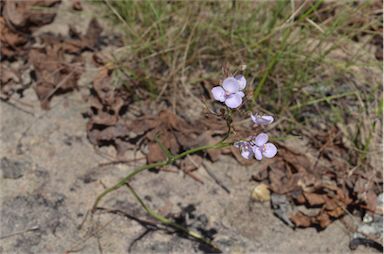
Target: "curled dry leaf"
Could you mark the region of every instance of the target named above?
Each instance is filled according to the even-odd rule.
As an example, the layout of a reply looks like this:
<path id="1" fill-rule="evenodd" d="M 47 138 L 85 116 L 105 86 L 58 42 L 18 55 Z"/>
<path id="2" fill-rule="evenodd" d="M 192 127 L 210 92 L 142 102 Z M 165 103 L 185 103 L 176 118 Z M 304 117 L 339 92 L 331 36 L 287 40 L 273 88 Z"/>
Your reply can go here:
<path id="1" fill-rule="evenodd" d="M 43 11 L 48 7 L 52 7 L 61 1 L 59 0 L 31 0 L 27 1 L 23 0 L 5 0 L 1 2 L 2 6 L 2 14 L 0 18 L 1 42 L 2 46 L 1 51 L 2 58 L 7 59 L 11 59 L 16 57 L 25 55 L 26 50 L 22 47 L 27 43 L 32 41 L 31 33 L 38 27 L 51 23 L 57 14 L 53 10 Z"/>
<path id="2" fill-rule="evenodd" d="M 114 87 L 110 76 L 111 72 L 108 68 L 103 67 L 92 83 L 92 89 L 90 99 L 90 109 L 88 113 L 89 120 L 87 124 L 87 131 L 88 137 L 91 143 L 96 146 L 101 146 L 111 144 L 116 148 L 118 157 L 122 157 L 127 150 L 133 146 L 127 141 L 130 137 L 130 132 L 129 127 L 121 117 L 121 116 L 128 107 L 130 100 L 128 95 L 125 90 Z"/>
<path id="3" fill-rule="evenodd" d="M 56 15 L 56 13 L 51 11 L 44 11 L 44 7 L 52 7 L 58 3 L 62 0 L 31 0 L 27 1 L 21 0 L 5 0 L 3 14 L 6 19 L 15 27 L 19 29 L 23 29 L 26 31 L 30 31 L 30 29 L 39 26 L 45 25 L 51 23 Z"/>
<path id="4" fill-rule="evenodd" d="M 53 95 L 63 93 L 77 89 L 77 82 L 82 72 L 83 63 L 81 58 L 74 58 L 70 63 L 66 62 L 64 57 L 63 52 L 59 46 L 54 44 L 55 45 L 47 45 L 47 47 L 43 49 L 32 49 L 29 54 L 29 61 L 33 64 L 37 80 L 36 84 L 34 88 L 39 100 L 40 100 L 42 108 L 47 109 L 49 108 L 49 102 Z"/>
<path id="5" fill-rule="evenodd" d="M 0 78 L 1 82 L 0 91 L 0 99 L 5 100 L 11 99 L 9 98 L 16 93 L 20 96 L 23 96 L 23 91 L 29 87 L 30 87 L 32 80 L 30 76 L 31 66 L 27 64 L 22 65 L 20 62 L 20 66 L 16 69 L 17 68 L 11 68 L 9 63 L 6 61 L 0 63 L 0 73 L 2 74 Z"/>
<path id="6" fill-rule="evenodd" d="M 1 89 L 0 98 L 4 100 L 8 100 L 15 91 L 15 84 L 20 83 L 20 78 L 18 74 L 14 70 L 10 68 L 4 63 L 0 63 L 1 83 Z"/>
<path id="7" fill-rule="evenodd" d="M 148 141 L 149 145 L 149 150 L 147 156 L 147 162 L 154 162 L 165 158 L 159 145 L 157 142 L 159 142 L 172 153 L 175 154 L 179 153 L 182 147 L 186 147 L 191 144 L 193 139 L 197 138 L 197 131 L 191 127 L 186 121 L 179 117 L 169 110 L 161 111 L 158 116 L 146 116 L 133 121 L 130 125 L 131 130 L 138 135 L 144 135 Z"/>
<path id="8" fill-rule="evenodd" d="M 20 50 L 19 48 L 24 45 L 28 42 L 28 38 L 26 36 L 19 32 L 10 29 L 6 23 L 4 17 L 0 17 L 0 36 L 1 34 L 0 41 L 2 46 L 1 47 L 1 58 L 3 59 L 11 58 L 18 54 Z"/>
<path id="9" fill-rule="evenodd" d="M 86 50 L 94 51 L 99 48 L 103 45 L 101 34 L 103 29 L 97 20 L 94 17 L 90 22 L 87 29 L 86 34 L 82 35 L 76 31 L 74 27 L 70 27 L 70 32 L 69 30 L 70 38 L 64 39 L 66 40 L 61 39 L 62 46 L 65 52 L 73 54 L 78 54 Z"/>
<path id="10" fill-rule="evenodd" d="M 84 64 L 81 56 L 67 57 L 63 56 L 66 53 L 78 54 L 87 49 L 92 50 L 98 46 L 102 29 L 96 19 L 92 19 L 89 24 L 86 34 L 83 36 L 74 31 L 70 33 L 73 38 L 69 39 L 61 35 L 55 35 L 51 33 L 45 33 L 40 36 L 41 42 L 44 47 L 31 49 L 29 53 L 29 60 L 34 66 L 37 82 L 34 88 L 43 108 L 48 109 L 50 100 L 54 95 L 68 92 L 77 89 L 77 83 L 83 71 Z M 103 82 L 96 82 L 95 88 L 99 93 L 103 100 L 106 96 L 107 91 L 104 91 Z M 114 100 L 113 94 L 109 94 L 109 100 Z"/>

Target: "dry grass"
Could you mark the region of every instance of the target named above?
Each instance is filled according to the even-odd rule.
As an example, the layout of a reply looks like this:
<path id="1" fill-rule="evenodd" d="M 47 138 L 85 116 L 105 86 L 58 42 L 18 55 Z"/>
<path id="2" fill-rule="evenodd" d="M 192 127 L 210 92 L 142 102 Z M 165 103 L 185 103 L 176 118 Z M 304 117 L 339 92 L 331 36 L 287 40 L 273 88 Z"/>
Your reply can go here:
<path id="1" fill-rule="evenodd" d="M 280 120 L 277 129 L 282 139 L 303 135 L 314 128 L 323 129 L 335 125 L 342 131 L 350 148 L 358 152 L 359 158 L 352 166 L 363 166 L 369 163 L 380 167 L 382 128 L 382 60 L 377 60 L 377 39 L 382 37 L 382 5 L 380 1 L 309 1 L 193 1 L 185 2 L 109 0 L 102 0 L 100 4 L 105 13 L 124 34 L 125 46 L 117 50 L 114 55 L 118 83 L 124 84 L 123 77 L 127 75 L 138 82 L 154 100 L 164 99 L 177 108 L 180 97 L 190 95 L 189 91 L 206 80 L 213 86 L 222 76 L 222 66 L 226 64 L 234 71 L 246 64 L 245 74 L 249 81 L 249 93 L 254 99 L 247 104 L 248 110 L 271 112 Z"/>

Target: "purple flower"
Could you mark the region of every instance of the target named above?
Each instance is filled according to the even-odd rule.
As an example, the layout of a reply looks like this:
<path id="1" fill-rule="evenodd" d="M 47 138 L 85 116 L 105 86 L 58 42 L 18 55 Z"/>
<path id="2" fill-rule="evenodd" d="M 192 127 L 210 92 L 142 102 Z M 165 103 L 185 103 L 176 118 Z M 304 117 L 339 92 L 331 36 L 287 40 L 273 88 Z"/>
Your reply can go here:
<path id="1" fill-rule="evenodd" d="M 253 122 L 257 125 L 267 125 L 273 122 L 274 120 L 275 119 L 271 116 L 267 115 L 257 115 L 259 114 L 252 115 L 251 113 L 251 118 Z"/>
<path id="2" fill-rule="evenodd" d="M 240 91 L 241 90 L 245 89 L 246 85 L 246 80 L 244 76 L 242 75 L 237 75 L 234 77 L 238 82 L 240 87 Z"/>
<path id="3" fill-rule="evenodd" d="M 271 143 L 267 143 L 268 139 L 268 135 L 264 133 L 261 133 L 257 136 L 256 136 L 253 142 L 253 146 L 252 147 L 254 155 L 257 160 L 261 160 L 263 156 L 267 158 L 273 158 L 277 153 L 277 149 L 275 145 Z"/>
<path id="4" fill-rule="evenodd" d="M 242 102 L 242 98 L 245 96 L 242 90 L 244 89 L 246 85 L 246 81 L 244 77 L 245 76 L 239 75 L 235 77 L 229 77 L 224 80 L 221 86 L 219 86 L 213 87 L 211 91 L 213 96 L 215 100 L 222 102 L 224 102 L 226 106 L 233 109 L 238 107 L 240 106 Z"/>
<path id="5" fill-rule="evenodd" d="M 253 154 L 253 150 L 251 144 L 249 142 L 245 141 L 238 141 L 240 142 L 235 142 L 234 145 L 235 147 L 240 148 L 241 156 L 246 159 L 250 159 L 251 158 Z"/>
<path id="6" fill-rule="evenodd" d="M 254 155 L 257 160 L 262 160 L 263 156 L 267 158 L 273 158 L 277 153 L 277 149 L 275 145 L 271 143 L 267 143 L 268 139 L 268 135 L 264 133 L 261 133 L 255 137 L 249 137 L 253 139 L 254 140 L 248 141 L 239 141 L 234 143 L 234 147 L 240 148 L 241 156 L 246 159 L 249 159 Z"/>

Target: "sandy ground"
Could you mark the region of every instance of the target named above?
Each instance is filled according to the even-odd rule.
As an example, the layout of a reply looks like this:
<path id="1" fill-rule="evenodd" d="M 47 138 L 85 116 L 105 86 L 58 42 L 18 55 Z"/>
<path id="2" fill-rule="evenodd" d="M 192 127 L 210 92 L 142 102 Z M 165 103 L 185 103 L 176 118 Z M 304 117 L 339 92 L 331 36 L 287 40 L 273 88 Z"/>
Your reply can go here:
<path id="1" fill-rule="evenodd" d="M 128 217 L 132 216 L 151 221 L 126 190 L 122 189 L 106 197 L 100 206 L 121 211 L 117 213 L 97 213 L 80 231 L 77 227 L 82 221 L 97 194 L 133 169 L 133 166 L 122 166 L 96 167 L 99 163 L 108 161 L 98 154 L 89 143 L 85 134 L 85 120 L 81 113 L 86 112 L 86 106 L 78 93 L 56 98 L 50 111 L 41 111 L 31 89 L 26 96 L 34 105 L 36 116 L 31 116 L 6 104 L 1 104 L 1 144 L 1 167 L 2 171 L 1 186 L 1 242 L 0 253 L 63 253 L 70 250 L 82 253 L 170 253 L 182 253 L 199 252 L 203 249 L 198 243 L 161 230 L 151 231 L 138 240 L 146 231 L 146 227 Z M 163 172 L 159 173 L 146 172 L 136 177 L 132 184 L 154 209 L 163 213 L 179 215 L 184 210 L 184 216 L 192 228 L 201 228 L 214 234 L 215 243 L 228 253 L 351 253 L 348 248 L 349 236 L 341 223 L 335 222 L 324 231 L 318 232 L 314 229 L 305 229 L 293 230 L 274 216 L 269 204 L 252 203 L 249 194 L 256 184 L 250 180 L 252 174 L 258 170 L 260 163 L 248 168 L 240 166 L 233 158 L 223 156 L 218 162 L 208 165 L 210 169 L 230 190 L 230 195 L 216 184 L 202 167 L 197 171 L 197 175 L 204 181 L 204 185 L 180 174 Z M 371 250 L 361 248 L 356 252 L 366 253 Z M 111 151 L 107 149 L 101 152 L 107 153 Z"/>
<path id="2" fill-rule="evenodd" d="M 126 165 L 103 167 L 97 167 L 98 163 L 107 162 L 106 158 L 97 153 L 87 139 L 85 127 L 87 121 L 81 114 L 87 111 L 88 105 L 82 99 L 80 91 L 53 99 L 51 111 L 42 111 L 33 90 L 29 88 L 23 101 L 30 103 L 33 107 L 34 117 L 5 103 L 1 103 L 1 145 L 0 149 L 1 171 L 1 208 L 0 253 L 181 253 L 202 252 L 206 249 L 197 242 L 184 238 L 167 230 L 156 230 L 144 222 L 153 222 L 125 189 L 121 189 L 105 198 L 100 206 L 114 210 L 114 212 L 99 212 L 80 229 L 78 227 L 97 195 L 133 169 L 135 165 Z M 261 165 L 257 164 L 250 167 L 242 167 L 233 159 L 224 155 L 219 161 L 213 164 L 207 162 L 207 167 L 231 190 L 230 195 L 216 184 L 202 167 L 195 174 L 205 182 L 201 184 L 179 173 L 153 172 L 146 172 L 136 177 L 132 183 L 135 188 L 152 208 L 165 215 L 172 214 L 187 222 L 190 227 L 213 235 L 215 243 L 226 253 L 351 253 L 348 247 L 350 235 L 340 222 L 335 222 L 324 231 L 318 232 L 314 228 L 293 230 L 274 216 L 269 203 L 255 203 L 250 200 L 250 193 L 257 183 L 249 180 Z M 60 13 L 54 24 L 44 27 L 42 31 L 66 31 L 68 22 L 87 24 L 92 15 L 88 14 L 74 14 L 67 11 L 68 4 L 62 4 Z M 374 253 L 371 249 L 360 248 L 353 253 Z M 90 81 L 85 74 L 81 82 L 85 86 Z M 113 150 L 106 148 L 100 152 L 113 155 Z M 127 159 L 133 158 L 133 154 L 127 153 Z"/>

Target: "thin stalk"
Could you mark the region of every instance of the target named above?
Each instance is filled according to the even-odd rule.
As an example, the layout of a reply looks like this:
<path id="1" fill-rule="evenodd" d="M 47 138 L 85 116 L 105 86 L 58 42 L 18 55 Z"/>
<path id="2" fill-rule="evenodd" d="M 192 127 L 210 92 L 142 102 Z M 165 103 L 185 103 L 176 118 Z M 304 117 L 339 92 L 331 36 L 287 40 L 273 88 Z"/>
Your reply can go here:
<path id="1" fill-rule="evenodd" d="M 103 197 L 112 192 L 126 185 L 143 208 L 150 216 L 162 223 L 170 226 L 176 229 L 185 233 L 189 236 L 208 245 L 213 247 L 216 250 L 221 251 L 208 240 L 195 231 L 191 231 L 183 227 L 161 215 L 158 214 L 152 210 L 149 209 L 142 200 L 128 183 L 131 178 L 140 173 L 147 170 L 172 164 L 173 162 L 186 156 L 191 154 L 210 149 L 214 149 L 223 148 L 233 144 L 224 142 L 225 139 L 229 136 L 231 129 L 231 120 L 227 119 L 228 130 L 227 134 L 225 138 L 219 142 L 215 144 L 206 145 L 190 149 L 179 154 L 174 155 L 169 152 L 167 154 L 168 158 L 162 161 L 150 164 L 147 164 L 137 168 L 125 177 L 120 179 L 115 185 L 105 190 L 96 198 L 91 210 L 91 215 L 95 212 L 99 203 Z M 86 216 L 87 218 L 88 212 Z M 85 218 L 83 222 L 86 220 Z"/>
<path id="2" fill-rule="evenodd" d="M 150 164 L 148 164 L 144 165 L 136 169 L 128 175 L 120 180 L 113 186 L 107 189 L 98 196 L 95 201 L 92 207 L 91 211 L 94 212 L 97 206 L 101 199 L 109 193 L 120 188 L 121 187 L 126 183 L 134 176 L 142 171 L 158 167 L 164 166 L 166 165 L 168 161 L 167 160 L 159 162 Z"/>
<path id="3" fill-rule="evenodd" d="M 150 164 L 147 164 L 137 168 L 125 177 L 120 179 L 115 185 L 103 191 L 96 199 L 92 207 L 91 211 L 93 214 L 96 209 L 98 204 L 104 196 L 105 196 L 109 193 L 118 189 L 125 185 L 131 178 L 143 171 L 172 164 L 173 162 L 190 154 L 205 150 L 222 148 L 231 145 L 230 143 L 219 142 L 219 143 L 208 145 L 198 147 L 190 149 L 163 161 L 158 162 Z"/>

